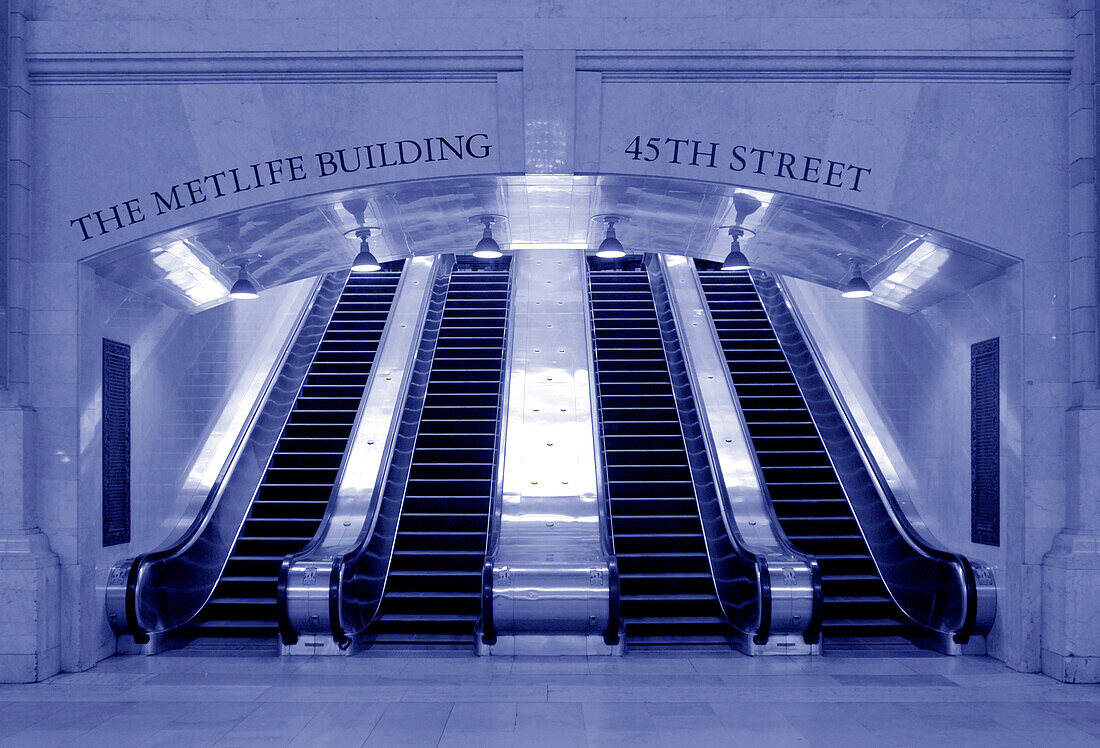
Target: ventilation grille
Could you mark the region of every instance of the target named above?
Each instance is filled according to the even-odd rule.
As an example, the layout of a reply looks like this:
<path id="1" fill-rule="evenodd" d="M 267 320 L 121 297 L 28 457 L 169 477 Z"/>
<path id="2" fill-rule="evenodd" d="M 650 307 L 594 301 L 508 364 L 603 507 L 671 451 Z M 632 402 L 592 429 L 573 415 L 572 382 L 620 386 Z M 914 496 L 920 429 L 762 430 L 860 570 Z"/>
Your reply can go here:
<path id="1" fill-rule="evenodd" d="M 971 345 L 971 457 L 972 479 L 971 502 L 971 532 L 972 542 L 999 547 L 999 339 L 996 338 Z"/>
<path id="2" fill-rule="evenodd" d="M 633 272 L 645 272 L 644 259 L 643 255 L 634 254 L 621 258 L 611 259 L 598 257 L 594 255 L 588 255 L 587 260 L 590 271 L 604 271 L 613 270 Z"/>
<path id="3" fill-rule="evenodd" d="M 130 366 L 131 354 L 129 345 L 103 338 L 102 363 L 102 484 L 103 546 L 129 543 L 131 536 L 130 505 Z"/>
<path id="4" fill-rule="evenodd" d="M 482 259 L 464 255 L 455 255 L 455 260 L 454 269 L 464 271 L 479 271 L 502 272 L 508 271 L 511 264 L 512 256 L 507 255 L 494 259 Z"/>

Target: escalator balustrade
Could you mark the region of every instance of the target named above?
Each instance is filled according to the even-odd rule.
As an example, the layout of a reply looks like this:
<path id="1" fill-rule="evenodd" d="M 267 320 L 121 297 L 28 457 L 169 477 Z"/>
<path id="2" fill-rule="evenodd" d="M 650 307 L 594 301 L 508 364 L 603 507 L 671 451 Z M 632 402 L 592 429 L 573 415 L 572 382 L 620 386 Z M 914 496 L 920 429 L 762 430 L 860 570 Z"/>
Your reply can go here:
<path id="1" fill-rule="evenodd" d="M 496 459 L 503 358 L 509 298 L 509 275 L 506 264 L 499 262 L 478 270 L 460 260 L 451 274 L 429 379 L 387 581 L 378 615 L 370 627 L 375 643 L 473 644 L 475 624 L 481 611 L 481 580 Z"/>
<path id="2" fill-rule="evenodd" d="M 911 636 L 917 629 L 892 600 L 881 578 L 782 349 L 776 337 L 748 271 L 699 270 L 699 276 L 755 450 L 781 527 L 796 548 L 819 559 L 823 591 L 823 631 L 826 641 L 876 639 Z"/>
<path id="3" fill-rule="evenodd" d="M 280 565 L 285 556 L 301 549 L 316 533 L 330 496 L 399 281 L 403 261 L 397 261 L 372 274 L 350 274 L 319 346 L 243 526 L 235 542 L 224 571 L 209 601 L 183 633 L 193 638 L 222 637 L 275 640 L 278 634 L 276 597 Z"/>

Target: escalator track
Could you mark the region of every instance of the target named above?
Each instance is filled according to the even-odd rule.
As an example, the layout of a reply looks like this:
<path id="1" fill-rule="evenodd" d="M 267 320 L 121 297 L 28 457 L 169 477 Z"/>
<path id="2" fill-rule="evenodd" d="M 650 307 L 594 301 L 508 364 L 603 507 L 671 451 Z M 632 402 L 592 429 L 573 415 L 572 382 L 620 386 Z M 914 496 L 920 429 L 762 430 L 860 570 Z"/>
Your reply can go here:
<path id="1" fill-rule="evenodd" d="M 619 568 L 621 610 L 629 645 L 727 645 L 731 629 L 717 599 L 686 449 L 656 311 L 646 272 L 636 265 L 634 270 L 593 269 L 588 273 L 602 449 L 614 545 Z"/>
<path id="2" fill-rule="evenodd" d="M 819 559 L 824 600 L 822 632 L 826 643 L 862 643 L 902 642 L 919 631 L 890 597 L 873 559 L 828 454 L 748 272 L 699 269 L 699 278 L 721 343 L 744 416 L 781 527 L 796 548 Z"/>
<path id="3" fill-rule="evenodd" d="M 317 530 L 330 497 L 400 278 L 403 260 L 384 264 L 382 271 L 350 275 L 323 336 L 240 533 L 234 543 L 224 571 L 209 600 L 183 633 L 193 639 L 275 640 L 278 633 L 276 598 L 279 572 L 283 557 L 304 547 Z"/>
<path id="4" fill-rule="evenodd" d="M 374 643 L 470 645 L 475 641 L 475 625 L 481 611 L 481 576 L 485 553 L 489 511 L 496 467 L 505 338 L 509 298 L 509 274 L 506 263 L 471 265 L 459 260 L 450 278 L 399 521 L 390 568 L 379 612 L 370 629 Z"/>

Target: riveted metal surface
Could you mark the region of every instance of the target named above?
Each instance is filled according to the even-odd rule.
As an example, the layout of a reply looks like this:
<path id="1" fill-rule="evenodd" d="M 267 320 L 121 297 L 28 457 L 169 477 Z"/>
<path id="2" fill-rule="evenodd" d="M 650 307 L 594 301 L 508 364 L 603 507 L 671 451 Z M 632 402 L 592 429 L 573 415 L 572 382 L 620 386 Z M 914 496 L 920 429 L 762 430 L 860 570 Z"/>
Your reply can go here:
<path id="1" fill-rule="evenodd" d="M 771 507 L 764 478 L 755 454 L 722 350 L 714 329 L 693 262 L 685 256 L 663 255 L 656 258 L 679 336 L 679 340 L 716 482 L 719 488 L 717 505 L 726 531 L 739 547 L 759 558 L 770 586 L 769 635 L 777 635 L 779 643 L 791 650 L 810 651 L 797 638 L 783 639 L 786 634 L 805 634 L 813 621 L 815 610 L 813 558 L 795 550 L 786 539 Z M 729 610 L 737 601 L 723 600 Z"/>
<path id="2" fill-rule="evenodd" d="M 493 566 L 493 622 L 500 635 L 601 635 L 609 625 L 609 561 L 601 542 L 600 512 L 597 501 L 597 460 L 594 434 L 586 304 L 582 274 L 585 253 L 578 250 L 526 250 L 515 254 L 512 339 L 509 359 L 510 389 L 504 427 L 508 449 L 504 459 L 499 539 Z"/>
<path id="3" fill-rule="evenodd" d="M 332 605 L 330 582 L 344 556 L 352 552 L 362 537 L 370 535 L 378 518 L 382 495 L 393 448 L 393 436 L 402 412 L 425 319 L 437 278 L 449 262 L 449 258 L 433 256 L 410 259 L 405 271 L 360 404 L 353 431 L 322 526 L 308 547 L 286 562 L 284 609 L 282 613 L 285 623 L 295 634 L 328 635 L 334 625 L 329 614 L 340 605 Z M 307 652 L 334 652 L 332 648 L 318 647 L 311 640 Z M 379 576 L 379 586 L 385 578 L 384 568 Z"/>

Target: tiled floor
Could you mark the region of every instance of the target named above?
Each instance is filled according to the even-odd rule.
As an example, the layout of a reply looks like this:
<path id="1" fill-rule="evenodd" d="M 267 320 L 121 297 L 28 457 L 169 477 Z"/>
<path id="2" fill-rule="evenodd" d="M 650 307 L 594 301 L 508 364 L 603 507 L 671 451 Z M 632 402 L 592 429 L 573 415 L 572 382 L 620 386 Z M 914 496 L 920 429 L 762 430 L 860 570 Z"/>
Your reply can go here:
<path id="1" fill-rule="evenodd" d="M 367 654 L 352 658 L 200 657 L 177 652 L 157 657 L 114 657 L 87 672 L 61 675 L 41 684 L 0 686 L 0 745 L 147 746 L 414 746 L 674 746 L 739 745 L 788 746 L 1100 746 L 1100 686 L 1065 686 L 1041 675 L 1019 674 L 988 658 L 900 657 L 751 658 L 735 654 L 632 654 L 623 658 L 481 658 L 453 653 Z"/>

